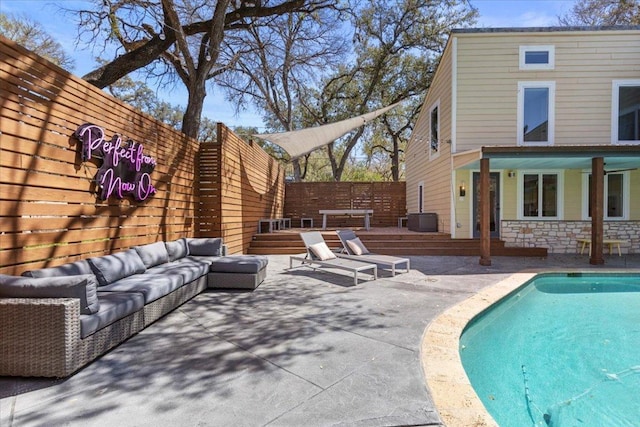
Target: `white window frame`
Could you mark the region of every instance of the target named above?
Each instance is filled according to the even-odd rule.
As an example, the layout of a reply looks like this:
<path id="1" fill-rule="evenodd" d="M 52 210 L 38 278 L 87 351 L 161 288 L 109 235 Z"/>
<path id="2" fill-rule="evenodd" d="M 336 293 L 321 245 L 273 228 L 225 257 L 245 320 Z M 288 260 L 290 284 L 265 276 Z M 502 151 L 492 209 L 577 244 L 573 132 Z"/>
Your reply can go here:
<path id="1" fill-rule="evenodd" d="M 555 45 L 524 45 L 519 47 L 519 70 L 553 70 L 555 67 Z M 526 64 L 526 53 L 535 51 L 544 51 L 548 52 L 548 63 L 544 64 Z"/>
<path id="2" fill-rule="evenodd" d="M 440 107 L 440 100 L 438 99 L 429 109 L 429 131 L 428 144 L 429 158 L 430 160 L 438 158 L 440 154 L 442 148 L 441 139 L 441 127 L 442 113 Z M 437 146 L 437 150 L 433 150 L 432 145 L 432 125 L 431 121 L 433 111 L 437 108 L 438 112 L 437 135 L 438 133 Z"/>
<path id="3" fill-rule="evenodd" d="M 555 124 L 555 98 L 556 86 L 555 81 L 524 81 L 518 83 L 517 106 L 517 146 L 551 146 L 554 144 Z M 523 128 L 524 124 L 524 113 L 525 89 L 529 88 L 547 88 L 549 92 L 548 130 L 548 141 L 532 142 L 524 142 L 524 132 Z"/>
<path id="4" fill-rule="evenodd" d="M 517 216 L 519 220 L 528 221 L 526 220 L 537 221 L 549 221 L 562 220 L 564 216 L 564 170 L 519 170 L 517 177 Z M 555 217 L 547 216 L 542 216 L 542 211 L 540 208 L 537 217 L 529 216 L 525 216 L 523 208 L 524 196 L 524 175 L 538 175 L 539 177 L 543 175 L 557 175 L 557 214 Z M 538 206 L 542 206 L 542 188 L 541 186 L 538 196 Z"/>
<path id="5" fill-rule="evenodd" d="M 612 80 L 612 101 L 611 124 L 611 143 L 614 145 L 631 145 L 640 144 L 640 141 L 620 141 L 618 137 L 619 129 L 619 92 L 621 87 L 640 87 L 640 80 Z"/>
<path id="6" fill-rule="evenodd" d="M 604 211 L 604 220 L 613 221 L 623 221 L 628 220 L 630 211 L 630 171 L 622 171 L 620 172 L 613 172 L 605 174 L 604 191 L 604 198 L 605 202 Z M 607 213 L 608 211 L 606 203 L 608 199 L 608 176 L 613 175 L 614 174 L 621 174 L 623 177 L 623 215 L 619 217 L 609 217 Z M 582 180 L 582 220 L 591 220 L 591 216 L 589 216 L 589 177 L 591 174 L 591 170 L 584 170 Z"/>

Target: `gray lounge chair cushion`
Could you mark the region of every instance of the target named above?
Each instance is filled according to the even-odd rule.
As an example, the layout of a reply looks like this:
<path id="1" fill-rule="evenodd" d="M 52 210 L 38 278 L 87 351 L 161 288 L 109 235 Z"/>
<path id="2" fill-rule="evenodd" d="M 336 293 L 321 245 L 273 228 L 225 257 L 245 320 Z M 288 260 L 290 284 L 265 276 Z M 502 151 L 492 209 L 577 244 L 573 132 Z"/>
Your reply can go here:
<path id="1" fill-rule="evenodd" d="M 97 313 L 90 315 L 80 315 L 81 337 L 84 338 L 124 317 L 142 309 L 144 306 L 144 298 L 142 294 L 138 293 L 110 292 L 97 292 L 97 298 L 101 307 Z"/>
<path id="2" fill-rule="evenodd" d="M 75 262 L 66 264 L 59 266 L 27 271 L 21 274 L 24 276 L 38 278 L 47 277 L 67 276 L 78 275 L 93 274 L 91 267 L 87 260 L 80 260 Z"/>
<path id="3" fill-rule="evenodd" d="M 134 248 L 114 254 L 100 257 L 89 258 L 88 260 L 98 280 L 100 286 L 105 286 L 132 275 L 144 273 L 146 268 L 142 260 Z"/>
<path id="4" fill-rule="evenodd" d="M 65 276 L 38 278 L 19 276 L 0 275 L 0 297 L 19 298 L 76 298 L 80 300 L 80 310 L 81 314 L 91 314 L 96 313 L 99 309 L 99 303 L 96 293 L 98 284 L 96 277 L 92 274 L 85 275 Z"/>
<path id="5" fill-rule="evenodd" d="M 187 238 L 188 251 L 189 255 L 202 256 L 222 256 L 222 238 Z"/>
<path id="6" fill-rule="evenodd" d="M 169 261 L 171 262 L 186 257 L 188 254 L 188 249 L 187 242 L 185 238 L 181 238 L 171 242 L 165 242 L 165 246 L 168 253 Z"/>
<path id="7" fill-rule="evenodd" d="M 186 258 L 182 258 L 176 261 L 159 265 L 148 269 L 145 274 L 159 274 L 178 275 L 182 276 L 184 283 L 189 283 L 207 274 L 209 270 L 209 263 L 188 257 Z"/>
<path id="8" fill-rule="evenodd" d="M 252 274 L 258 273 L 258 272 L 266 267 L 268 263 L 268 258 L 264 256 L 248 255 L 238 255 L 236 256 L 231 256 L 221 257 L 212 261 L 210 267 L 211 272 L 239 273 Z"/>
<path id="9" fill-rule="evenodd" d="M 165 243 L 161 241 L 141 246 L 135 246 L 134 248 L 142 260 L 144 264 L 147 269 L 155 266 L 161 264 L 169 262 L 169 255 L 166 248 Z"/>
<path id="10" fill-rule="evenodd" d="M 178 274 L 173 275 L 161 274 L 150 274 L 146 273 L 126 277 L 111 284 L 99 287 L 99 292 L 136 292 L 144 295 L 144 303 L 147 304 L 167 295 L 173 291 L 179 288 L 184 284 L 183 277 Z"/>

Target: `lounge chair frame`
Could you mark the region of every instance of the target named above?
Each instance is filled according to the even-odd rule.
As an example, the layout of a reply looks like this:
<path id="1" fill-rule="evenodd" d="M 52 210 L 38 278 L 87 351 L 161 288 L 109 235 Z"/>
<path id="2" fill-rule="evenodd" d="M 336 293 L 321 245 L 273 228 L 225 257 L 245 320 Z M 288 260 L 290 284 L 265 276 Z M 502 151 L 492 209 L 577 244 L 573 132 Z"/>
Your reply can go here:
<path id="1" fill-rule="evenodd" d="M 352 272 L 354 276 L 354 285 L 358 285 L 358 273 L 363 271 L 372 270 L 373 280 L 377 280 L 377 264 L 342 258 L 336 258 L 328 260 L 319 260 L 310 249 L 310 246 L 316 243 L 325 242 L 320 232 L 307 232 L 299 233 L 305 245 L 307 252 L 306 254 L 294 255 L 290 256 L 290 269 L 294 269 L 293 262 L 296 261 L 302 263 L 296 267 L 307 266 L 316 269 L 322 267 L 339 269 Z"/>
<path id="2" fill-rule="evenodd" d="M 343 246 L 343 251 L 336 254 L 339 258 L 354 260 L 362 262 L 374 263 L 377 265 L 390 268 L 392 276 L 395 276 L 396 270 L 397 267 L 405 264 L 406 272 L 410 272 L 410 259 L 386 255 L 376 254 L 372 253 L 359 255 L 354 254 L 347 243 L 347 240 L 351 240 L 357 237 L 355 233 L 351 230 L 337 230 L 336 232 Z"/>

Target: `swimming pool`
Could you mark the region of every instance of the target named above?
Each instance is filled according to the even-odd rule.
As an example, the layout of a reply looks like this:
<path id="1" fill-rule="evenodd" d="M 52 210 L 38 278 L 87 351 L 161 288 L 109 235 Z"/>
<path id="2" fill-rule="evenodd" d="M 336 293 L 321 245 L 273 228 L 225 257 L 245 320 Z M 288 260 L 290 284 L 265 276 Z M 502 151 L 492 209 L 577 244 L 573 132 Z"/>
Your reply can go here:
<path id="1" fill-rule="evenodd" d="M 539 275 L 482 313 L 466 326 L 460 338 L 460 357 L 470 382 L 486 408 L 500 426 L 635 426 L 640 425 L 640 318 L 640 274 L 549 273 Z"/>

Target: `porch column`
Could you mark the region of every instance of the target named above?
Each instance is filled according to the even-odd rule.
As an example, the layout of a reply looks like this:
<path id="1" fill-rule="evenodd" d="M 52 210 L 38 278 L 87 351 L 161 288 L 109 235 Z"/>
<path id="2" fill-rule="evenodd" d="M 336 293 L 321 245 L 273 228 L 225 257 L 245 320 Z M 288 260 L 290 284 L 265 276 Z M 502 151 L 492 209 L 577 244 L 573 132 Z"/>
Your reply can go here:
<path id="1" fill-rule="evenodd" d="M 490 249 L 490 166 L 490 162 L 488 158 L 482 158 L 480 161 L 480 191 L 479 198 L 480 220 L 480 252 L 481 256 L 479 262 L 480 265 L 487 266 L 491 266 Z"/>
<path id="2" fill-rule="evenodd" d="M 599 265 L 604 264 L 603 251 L 603 237 L 604 199 L 604 160 L 602 157 L 592 158 L 592 181 L 590 199 L 591 199 L 590 206 L 592 220 L 591 229 L 591 245 L 590 264 L 595 265 Z"/>

